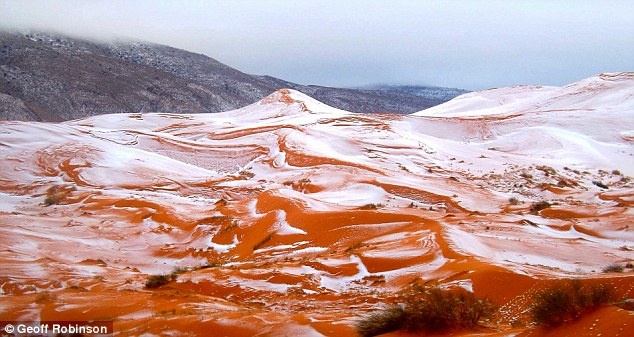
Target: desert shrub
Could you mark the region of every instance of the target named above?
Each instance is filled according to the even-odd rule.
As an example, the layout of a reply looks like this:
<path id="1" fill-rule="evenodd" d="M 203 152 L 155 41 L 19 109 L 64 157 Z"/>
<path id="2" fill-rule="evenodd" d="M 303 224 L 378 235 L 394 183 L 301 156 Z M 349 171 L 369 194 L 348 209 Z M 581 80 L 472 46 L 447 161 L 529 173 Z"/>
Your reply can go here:
<path id="1" fill-rule="evenodd" d="M 484 299 L 478 299 L 471 293 L 464 291 L 455 291 L 443 290 L 439 288 L 426 289 L 418 296 L 411 297 L 408 301 L 406 305 L 405 311 L 408 317 L 405 326 L 406 329 L 414 331 L 441 331 L 458 327 L 469 328 L 475 327 L 481 320 L 490 317 L 494 312 L 494 307 L 490 302 Z"/>
<path id="2" fill-rule="evenodd" d="M 472 328 L 476 326 L 483 320 L 490 318 L 496 310 L 488 300 L 476 298 L 473 294 L 463 290 L 443 290 L 439 288 L 425 288 L 408 297 L 402 307 L 391 308 L 378 313 L 373 314 L 362 320 L 357 325 L 357 332 L 364 337 L 372 336 L 400 329 L 411 331 L 421 331 L 436 332 L 459 328 Z"/>
<path id="3" fill-rule="evenodd" d="M 69 196 L 71 192 L 76 190 L 75 186 L 55 185 L 47 189 L 46 194 L 44 202 L 45 206 L 55 205 L 59 204 L 63 201 Z"/>
<path id="4" fill-rule="evenodd" d="M 356 324 L 357 333 L 362 337 L 370 337 L 398 330 L 402 327 L 406 319 L 405 312 L 401 307 L 393 307 L 370 315 Z"/>
<path id="5" fill-rule="evenodd" d="M 212 268 L 221 267 L 223 264 L 219 262 L 215 262 L 207 261 L 206 263 L 202 264 L 196 268 L 195 268 L 196 270 Z"/>
<path id="6" fill-rule="evenodd" d="M 624 268 L 621 264 L 615 263 L 613 263 L 603 268 L 602 271 L 606 273 L 611 272 L 623 272 Z"/>
<path id="7" fill-rule="evenodd" d="M 634 311 L 634 299 L 626 299 L 617 304 L 616 302 L 616 306 L 629 311 Z"/>
<path id="8" fill-rule="evenodd" d="M 591 306 L 597 306 L 608 303 L 614 300 L 614 292 L 609 288 L 603 285 L 598 285 L 589 289 L 589 301 L 586 302 Z"/>
<path id="9" fill-rule="evenodd" d="M 552 288 L 538 293 L 535 297 L 535 303 L 531 311 L 533 319 L 537 324 L 552 325 L 558 325 L 562 323 L 567 319 L 575 317 L 577 313 L 576 313 L 574 296 L 568 289 L 562 288 Z"/>
<path id="10" fill-rule="evenodd" d="M 543 165 L 539 165 L 541 166 L 537 166 L 536 169 L 541 171 L 544 172 L 545 176 L 547 176 L 556 175 L 557 173 L 555 169 L 551 167 Z"/>
<path id="11" fill-rule="evenodd" d="M 570 281 L 570 282 L 554 286 L 537 293 L 534 298 L 534 304 L 531 310 L 532 317 L 535 322 L 547 326 L 557 326 L 569 320 L 574 319 L 602 304 L 608 303 L 614 299 L 612 290 L 602 285 L 596 285 L 591 287 L 582 285 L 581 281 Z"/>
<path id="12" fill-rule="evenodd" d="M 49 206 L 51 205 L 58 204 L 66 197 L 60 194 L 55 194 L 53 195 L 47 196 L 44 201 L 45 206 Z"/>
<path id="13" fill-rule="evenodd" d="M 47 291 L 41 293 L 39 293 L 35 299 L 35 302 L 38 303 L 52 302 L 57 300 L 57 296 L 54 294 Z"/>
<path id="14" fill-rule="evenodd" d="M 369 204 L 367 204 L 360 207 L 360 209 L 365 210 L 375 210 L 384 207 L 385 205 L 378 203 L 379 204 L 371 203 Z"/>
<path id="15" fill-rule="evenodd" d="M 153 275 L 149 276 L 145 283 L 145 287 L 149 289 L 153 289 L 158 288 L 167 284 L 177 279 L 177 275 L 178 274 L 174 273 L 173 274 L 165 275 Z"/>
<path id="16" fill-rule="evenodd" d="M 532 179 L 533 177 L 530 173 L 526 172 L 523 172 L 519 175 L 522 177 L 526 179 Z"/>
<path id="17" fill-rule="evenodd" d="M 510 197 L 512 198 L 509 198 L 509 203 L 512 205 L 518 205 L 519 203 L 519 202 L 518 198 L 514 197 Z"/>
<path id="18" fill-rule="evenodd" d="M 598 187 L 604 189 L 608 189 L 609 187 L 600 181 L 593 181 L 592 183 Z"/>
<path id="19" fill-rule="evenodd" d="M 549 202 L 545 201 L 541 201 L 536 203 L 535 203 L 530 207 L 530 211 L 535 213 L 547 208 L 551 208 L 551 204 Z"/>
<path id="20" fill-rule="evenodd" d="M 171 274 L 172 276 L 185 273 L 189 271 L 191 269 L 186 267 L 182 267 L 178 266 L 180 267 L 176 267 L 173 269 Z"/>

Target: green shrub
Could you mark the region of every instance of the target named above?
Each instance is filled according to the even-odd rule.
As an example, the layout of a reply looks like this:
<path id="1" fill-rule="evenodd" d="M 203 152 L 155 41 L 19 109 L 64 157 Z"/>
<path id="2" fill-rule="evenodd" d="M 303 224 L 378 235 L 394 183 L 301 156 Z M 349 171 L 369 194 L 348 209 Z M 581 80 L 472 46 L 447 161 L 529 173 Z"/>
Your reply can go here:
<path id="1" fill-rule="evenodd" d="M 557 326 L 569 320 L 577 318 L 583 314 L 592 310 L 600 305 L 608 303 L 614 299 L 612 290 L 603 285 L 587 286 L 583 286 L 580 281 L 570 281 L 570 282 L 551 287 L 536 294 L 534 298 L 534 304 L 531 310 L 532 317 L 535 322 L 547 326 Z"/>

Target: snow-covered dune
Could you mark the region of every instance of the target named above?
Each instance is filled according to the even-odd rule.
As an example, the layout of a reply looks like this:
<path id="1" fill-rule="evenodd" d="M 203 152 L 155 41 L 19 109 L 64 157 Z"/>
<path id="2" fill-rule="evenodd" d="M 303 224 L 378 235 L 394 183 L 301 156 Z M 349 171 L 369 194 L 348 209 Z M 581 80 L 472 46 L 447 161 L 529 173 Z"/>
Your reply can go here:
<path id="1" fill-rule="evenodd" d="M 426 119 L 427 123 L 444 123 L 439 120 L 480 126 L 475 128 L 461 130 L 464 139 L 468 139 L 471 145 L 510 155 L 517 155 L 531 161 L 545 161 L 554 166 L 582 168 L 601 167 L 621 170 L 630 175 L 634 175 L 634 159 L 632 153 L 632 140 L 626 136 L 634 130 L 634 73 L 600 74 L 560 88 L 522 86 L 487 90 L 462 95 L 444 104 L 412 114 Z"/>
<path id="2" fill-rule="evenodd" d="M 498 117 L 529 113 L 555 111 L 571 111 L 578 110 L 585 111 L 608 110 L 617 109 L 630 111 L 634 109 L 634 72 L 624 73 L 607 73 L 588 78 L 562 87 L 520 86 L 492 89 L 468 93 L 457 97 L 450 101 L 412 114 L 417 116 L 434 117 L 451 117 L 480 118 L 486 116 L 494 116 Z"/>
<path id="3" fill-rule="evenodd" d="M 630 229 L 634 199 L 634 145 L 633 74 L 602 74 L 564 87 L 511 87 L 466 94 L 443 105 L 408 116 L 355 114 L 330 107 L 294 90 L 281 90 L 245 108 L 214 114 L 178 115 L 165 112 L 106 115 L 62 123 L 0 122 L 0 317 L 7 319 L 115 318 L 125 335 L 161 334 L 165 316 L 173 323 L 174 335 L 205 335 L 208 330 L 229 336 L 282 335 L 280 331 L 298 331 L 299 335 L 351 336 L 356 318 L 392 300 L 393 294 L 430 283 L 448 287 L 458 286 L 504 305 L 504 319 L 520 319 L 530 304 L 525 300 L 539 284 L 566 277 L 605 279 L 623 296 L 633 296 L 631 271 L 618 275 L 600 273 L 603 266 L 631 261 L 634 237 Z M 143 288 L 149 275 L 173 273 L 179 277 L 157 291 Z"/>

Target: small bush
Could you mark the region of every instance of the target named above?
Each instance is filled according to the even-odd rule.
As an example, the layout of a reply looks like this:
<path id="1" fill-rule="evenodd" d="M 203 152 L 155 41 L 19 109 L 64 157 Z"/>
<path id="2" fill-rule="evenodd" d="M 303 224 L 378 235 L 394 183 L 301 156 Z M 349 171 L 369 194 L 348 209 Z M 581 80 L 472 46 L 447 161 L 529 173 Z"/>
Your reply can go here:
<path id="1" fill-rule="evenodd" d="M 562 323 L 566 320 L 577 316 L 574 296 L 568 289 L 562 288 L 552 288 L 536 295 L 535 302 L 532 311 L 533 320 L 538 324 L 551 325 L 558 325 Z"/>
<path id="2" fill-rule="evenodd" d="M 570 281 L 570 282 L 552 287 L 542 291 L 535 295 L 534 302 L 534 306 L 530 309 L 534 322 L 547 326 L 557 326 L 569 320 L 577 318 L 583 314 L 592 310 L 600 305 L 607 303 L 613 300 L 613 292 L 608 288 L 602 285 L 588 287 L 584 287 L 580 281 Z"/>
<path id="3" fill-rule="evenodd" d="M 617 306 L 623 309 L 630 311 L 634 311 L 634 299 L 626 299 L 618 303 L 616 303 Z"/>
<path id="4" fill-rule="evenodd" d="M 37 303 L 53 302 L 57 300 L 57 296 L 54 294 L 47 291 L 41 293 L 39 293 L 36 298 L 35 301 Z"/>
<path id="5" fill-rule="evenodd" d="M 603 285 L 599 285 L 592 287 L 589 291 L 589 299 L 588 303 L 592 306 L 597 306 L 608 303 L 614 300 L 614 294 L 612 290 L 608 288 Z"/>
<path id="6" fill-rule="evenodd" d="M 603 268 L 602 271 L 606 273 L 611 272 L 623 272 L 624 268 L 621 264 L 615 263 L 613 263 Z"/>
<path id="7" fill-rule="evenodd" d="M 530 210 L 531 212 L 536 213 L 544 209 L 549 208 L 552 206 L 549 202 L 545 201 L 540 201 L 531 205 Z"/>
<path id="8" fill-rule="evenodd" d="M 571 179 L 570 179 L 563 177 L 559 177 L 558 180 L 557 186 L 562 187 L 575 187 L 579 185 L 579 183 Z"/>
<path id="9" fill-rule="evenodd" d="M 604 189 L 608 189 L 609 187 L 600 181 L 593 181 L 592 183 L 598 187 Z"/>
<path id="10" fill-rule="evenodd" d="M 471 293 L 464 291 L 454 291 L 442 290 L 438 288 L 431 288 L 423 292 L 422 296 L 418 296 L 414 297 L 408 302 L 405 310 L 408 316 L 405 328 L 411 331 L 443 331 L 449 329 L 462 327 L 465 328 L 473 328 L 482 320 L 491 316 L 494 312 L 494 307 L 489 301 L 482 299 L 478 299 Z"/>
<path id="11" fill-rule="evenodd" d="M 205 263 L 194 269 L 201 270 L 199 269 L 204 269 L 220 267 L 222 266 L 222 263 L 218 262 L 211 262 L 209 261 Z"/>
<path id="12" fill-rule="evenodd" d="M 509 197 L 509 203 L 512 205 L 517 205 L 519 204 L 519 200 L 515 197 L 511 197 L 510 199 Z"/>
<path id="13" fill-rule="evenodd" d="M 545 176 L 547 176 L 556 175 L 557 173 L 555 169 L 551 167 L 543 165 L 539 165 L 541 166 L 537 166 L 536 169 L 541 171 L 544 172 Z"/>
<path id="14" fill-rule="evenodd" d="M 494 307 L 488 300 L 476 298 L 473 294 L 461 289 L 452 291 L 436 288 L 424 289 L 407 298 L 405 304 L 401 307 L 395 307 L 373 314 L 362 320 L 357 325 L 357 332 L 364 337 L 373 336 L 401 329 L 412 331 L 419 331 L 438 332 L 458 328 L 472 328 L 476 326 L 482 321 L 491 317 L 495 311 Z"/>
<path id="15" fill-rule="evenodd" d="M 166 275 L 153 275 L 149 276 L 147 280 L 146 279 L 145 287 L 149 289 L 153 289 L 158 288 L 167 284 L 177 279 L 177 274 L 172 273 L 174 274 Z"/>
<path id="16" fill-rule="evenodd" d="M 190 268 L 184 267 L 175 267 L 172 271 L 171 275 L 173 276 L 174 275 L 182 274 L 187 272 L 191 269 Z"/>
<path id="17" fill-rule="evenodd" d="M 367 204 L 360 207 L 361 210 L 375 210 L 383 207 L 386 205 L 381 204 L 369 203 L 371 204 Z"/>
<path id="18" fill-rule="evenodd" d="M 45 206 L 55 205 L 59 204 L 65 200 L 69 196 L 71 192 L 77 189 L 73 186 L 59 185 L 55 185 L 47 189 L 45 198 L 44 203 Z"/>
<path id="19" fill-rule="evenodd" d="M 399 307 L 393 307 L 380 312 L 374 313 L 357 323 L 356 328 L 358 334 L 362 337 L 370 337 L 398 330 L 402 327 L 406 319 L 405 311 Z"/>

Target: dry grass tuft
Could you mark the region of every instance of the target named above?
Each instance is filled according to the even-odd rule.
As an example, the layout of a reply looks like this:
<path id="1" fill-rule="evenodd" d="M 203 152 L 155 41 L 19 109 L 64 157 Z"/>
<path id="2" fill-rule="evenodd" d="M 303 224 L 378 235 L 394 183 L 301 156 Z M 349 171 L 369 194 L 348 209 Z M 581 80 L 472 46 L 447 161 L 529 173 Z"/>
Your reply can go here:
<path id="1" fill-rule="evenodd" d="M 445 290 L 438 288 L 423 288 L 407 298 L 405 304 L 374 313 L 358 322 L 356 326 L 358 334 L 364 337 L 374 336 L 401 329 L 413 331 L 440 332 L 460 328 L 473 328 L 494 314 L 495 308 L 488 300 L 476 298 L 473 294 L 463 289 Z"/>
<path id="2" fill-rule="evenodd" d="M 536 323 L 551 327 L 560 325 L 567 321 L 577 318 L 585 313 L 592 311 L 599 306 L 611 302 L 614 298 L 613 290 L 603 285 L 585 286 L 579 280 L 574 280 L 543 290 L 535 295 L 534 302 L 531 312 L 533 319 Z"/>

